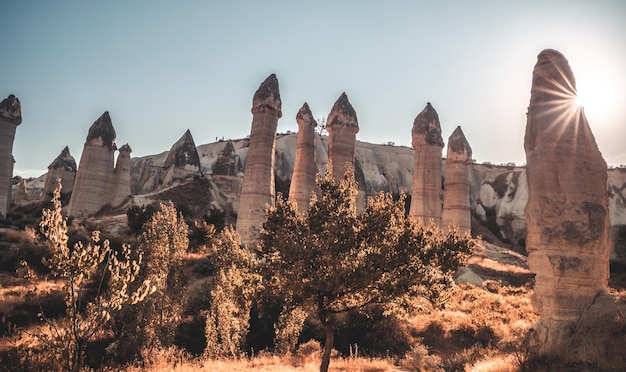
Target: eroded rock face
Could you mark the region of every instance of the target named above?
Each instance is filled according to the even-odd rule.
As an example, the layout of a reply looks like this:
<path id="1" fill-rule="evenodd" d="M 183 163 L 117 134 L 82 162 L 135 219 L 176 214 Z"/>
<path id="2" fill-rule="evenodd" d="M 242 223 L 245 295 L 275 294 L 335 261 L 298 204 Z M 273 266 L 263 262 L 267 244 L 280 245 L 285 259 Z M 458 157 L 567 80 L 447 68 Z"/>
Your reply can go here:
<path id="1" fill-rule="evenodd" d="M 447 158 L 445 172 L 445 189 L 442 217 L 442 227 L 447 227 L 450 225 L 458 225 L 460 233 L 471 232 L 470 194 L 469 179 L 469 167 L 472 161 L 472 150 L 460 126 L 455 129 L 450 137 L 448 143 Z"/>
<path id="2" fill-rule="evenodd" d="M 432 219 L 436 224 L 441 225 L 442 221 L 442 180 L 441 176 L 443 140 L 441 134 L 441 128 L 437 112 L 428 102 L 426 107 L 418 114 L 414 122 L 412 132 L 412 145 L 415 151 L 414 158 L 412 193 L 410 212 L 411 217 L 422 220 L 426 224 Z"/>
<path id="3" fill-rule="evenodd" d="M 352 164 L 354 170 L 354 161 L 356 141 L 356 134 L 359 130 L 358 121 L 355 110 L 350 103 L 346 94 L 343 92 L 333 106 L 327 120 L 326 129 L 328 133 L 328 157 L 332 165 L 332 170 L 333 178 L 337 180 L 343 179 L 345 172 L 346 163 Z"/>
<path id="4" fill-rule="evenodd" d="M 527 227 L 526 247 L 530 269 L 537 274 L 532 305 L 542 318 L 536 328 L 547 351 L 557 348 L 565 343 L 570 336 L 576 321 L 606 288 L 609 275 L 609 216 L 607 196 L 607 168 L 582 110 L 574 104 L 576 89 L 574 77 L 567 60 L 558 51 L 545 50 L 540 53 L 534 69 L 524 146 L 526 151 L 528 188 L 528 203 L 526 207 Z"/>
<path id="5" fill-rule="evenodd" d="M 76 161 L 70 153 L 69 148 L 66 146 L 57 157 L 48 167 L 48 172 L 46 176 L 46 180 L 44 186 L 44 195 L 51 195 L 56 187 L 58 178 L 61 178 L 62 190 L 63 193 L 72 193 L 77 170 Z"/>
<path id="6" fill-rule="evenodd" d="M 13 95 L 9 95 L 8 97 L 0 102 L 0 219 L 5 217 L 8 211 L 11 201 L 12 176 L 14 161 L 12 154 L 13 145 L 17 126 L 22 123 L 21 106 L 19 99 Z"/>
<path id="7" fill-rule="evenodd" d="M 130 156 L 132 150 L 128 144 L 126 144 L 120 147 L 114 172 L 114 177 L 111 194 L 112 206 L 117 206 L 131 195 L 131 186 L 130 167 L 131 169 Z"/>
<path id="8" fill-rule="evenodd" d="M 174 143 L 170 149 L 163 165 L 164 171 L 161 181 L 163 185 L 171 185 L 173 182 L 191 177 L 195 175 L 202 175 L 199 155 L 193 137 L 188 129 L 179 140 Z"/>
<path id="9" fill-rule="evenodd" d="M 74 187 L 68 208 L 68 215 L 79 217 L 89 215 L 96 212 L 105 205 L 111 203 L 109 192 L 113 179 L 115 143 L 115 133 L 109 113 L 105 113 L 93 123 L 89 130 L 77 172 Z"/>
<path id="10" fill-rule="evenodd" d="M 273 204 L 275 195 L 274 174 L 274 163 L 275 141 L 278 120 L 282 115 L 278 81 L 273 73 L 260 85 L 253 98 L 253 103 L 251 111 L 253 115 L 248 152 L 245 167 L 245 173 L 242 185 L 236 228 L 241 238 L 241 243 L 249 247 L 254 247 L 259 239 L 259 230 L 265 215 L 266 204 Z"/>
<path id="11" fill-rule="evenodd" d="M 237 154 L 232 141 L 228 141 L 223 149 L 219 154 L 212 171 L 212 175 L 236 176 L 243 172 L 243 168 L 240 157 Z"/>
<path id="12" fill-rule="evenodd" d="M 318 169 L 315 160 L 315 128 L 317 124 L 306 102 L 302 107 L 298 112 L 296 116 L 296 120 L 299 126 L 294 168 L 289 194 L 289 198 L 295 201 L 300 212 L 308 212 L 309 204 L 311 193 L 316 187 L 315 179 Z"/>

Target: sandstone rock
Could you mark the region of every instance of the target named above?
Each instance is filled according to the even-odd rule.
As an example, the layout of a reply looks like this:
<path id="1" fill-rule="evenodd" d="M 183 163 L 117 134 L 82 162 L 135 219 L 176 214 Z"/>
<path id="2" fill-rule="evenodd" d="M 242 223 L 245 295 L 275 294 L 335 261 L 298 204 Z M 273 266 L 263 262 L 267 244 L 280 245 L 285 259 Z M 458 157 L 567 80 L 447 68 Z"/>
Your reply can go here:
<path id="1" fill-rule="evenodd" d="M 173 167 L 190 170 L 191 171 L 200 172 L 200 160 L 194 140 L 189 130 L 186 130 L 182 137 L 172 145 L 164 164 L 164 168 L 168 168 Z"/>
<path id="2" fill-rule="evenodd" d="M 74 187 L 68 208 L 68 215 L 79 217 L 89 215 L 96 212 L 106 205 L 111 203 L 110 189 L 113 181 L 115 142 L 116 135 L 108 112 L 106 112 L 93 123 L 89 130 L 77 172 Z"/>
<path id="3" fill-rule="evenodd" d="M 130 155 L 132 150 L 128 144 L 126 144 L 120 147 L 115 167 L 112 186 L 111 197 L 111 203 L 114 207 L 119 205 L 127 198 L 131 195 L 130 176 Z"/>
<path id="4" fill-rule="evenodd" d="M 253 98 L 253 103 L 251 111 L 253 115 L 250 137 L 250 142 L 245 167 L 245 173 L 242 186 L 236 228 L 241 238 L 242 244 L 251 248 L 255 246 L 259 238 L 259 230 L 264 218 L 267 204 L 271 205 L 274 201 L 275 194 L 274 175 L 274 163 L 275 141 L 278 119 L 282 116 L 278 80 L 273 73 L 260 85 Z"/>
<path id="5" fill-rule="evenodd" d="M 13 145 L 17 126 L 22 123 L 21 106 L 19 99 L 13 95 L 9 95 L 8 97 L 0 102 L 0 219 L 6 217 L 11 201 L 11 183 L 14 161 L 12 154 Z"/>
<path id="6" fill-rule="evenodd" d="M 17 189 L 14 195 L 13 196 L 13 201 L 16 203 L 26 201 L 30 200 L 29 199 L 26 187 L 26 180 L 22 178 L 19 181 Z"/>
<path id="7" fill-rule="evenodd" d="M 163 165 L 164 171 L 161 182 L 164 186 L 170 186 L 174 181 L 185 179 L 195 175 L 202 176 L 201 166 L 197 149 L 193 137 L 188 129 L 179 140 L 174 143 L 170 149 Z"/>
<path id="8" fill-rule="evenodd" d="M 232 141 L 228 141 L 222 151 L 220 152 L 212 170 L 213 175 L 233 176 L 237 176 L 243 173 L 243 168 L 240 157 L 237 154 Z"/>
<path id="9" fill-rule="evenodd" d="M 534 69 L 524 146 L 526 151 L 528 187 L 529 196 L 526 208 L 527 224 L 526 246 L 530 269 L 537 274 L 533 298 L 533 306 L 542 319 L 535 327 L 546 353 L 557 350 L 567 343 L 574 325 L 583 313 L 607 287 L 609 272 L 609 217 L 607 194 L 607 169 L 582 109 L 574 104 L 576 89 L 574 77 L 567 60 L 558 51 L 544 50 L 539 55 Z"/>
<path id="10" fill-rule="evenodd" d="M 442 222 L 442 182 L 441 175 L 443 142 L 438 114 L 429 102 L 426 106 L 417 116 L 414 122 L 412 132 L 412 145 L 415 151 L 414 156 L 414 161 L 412 191 L 410 214 L 413 218 L 421 219 L 426 225 L 431 219 L 440 226 Z"/>
<path id="11" fill-rule="evenodd" d="M 315 178 L 318 170 L 315 160 L 315 128 L 317 124 L 306 102 L 302 107 L 297 113 L 296 118 L 299 127 L 294 168 L 289 195 L 290 199 L 294 200 L 300 212 L 307 212 L 308 210 L 311 193 L 315 190 L 316 186 Z"/>
<path id="12" fill-rule="evenodd" d="M 62 190 L 63 193 L 71 193 L 73 189 L 77 168 L 76 162 L 74 158 L 70 153 L 69 148 L 66 146 L 50 165 L 49 164 L 43 191 L 44 197 L 52 194 L 57 185 L 57 179 L 61 178 Z"/>
<path id="13" fill-rule="evenodd" d="M 449 138 L 445 171 L 445 189 L 442 217 L 442 223 L 443 227 L 454 225 L 458 226 L 461 233 L 467 232 L 471 232 L 470 196 L 469 179 L 469 166 L 472 161 L 472 151 L 460 126 L 458 126 Z"/>
<path id="14" fill-rule="evenodd" d="M 347 96 L 344 91 L 333 106 L 327 120 L 326 129 L 328 133 L 328 156 L 332 166 L 333 179 L 339 180 L 344 177 L 346 163 L 352 164 L 354 170 L 354 157 L 356 142 L 356 134 L 359 130 L 358 121 L 355 110 L 350 103 Z"/>

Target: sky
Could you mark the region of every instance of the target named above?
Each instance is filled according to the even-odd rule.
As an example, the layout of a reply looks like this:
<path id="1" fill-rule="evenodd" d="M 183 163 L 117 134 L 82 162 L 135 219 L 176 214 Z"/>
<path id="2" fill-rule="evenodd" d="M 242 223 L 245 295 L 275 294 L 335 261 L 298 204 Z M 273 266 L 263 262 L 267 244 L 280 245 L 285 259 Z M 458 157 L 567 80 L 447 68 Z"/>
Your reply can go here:
<path id="1" fill-rule="evenodd" d="M 587 118 L 603 156 L 610 166 L 626 163 L 626 1 L 534 1 L 400 1 L 339 0 L 331 1 L 150 1 L 144 0 L 122 1 L 20 1 L 0 0 L 2 19 L 0 23 L 0 99 L 14 93 L 21 101 L 23 122 L 17 129 L 13 150 L 16 176 L 41 176 L 66 145 L 78 163 L 90 125 L 105 111 L 109 111 L 116 131 L 118 147 L 128 142 L 134 158 L 167 151 L 189 128 L 197 145 L 213 142 L 218 138 L 237 139 L 250 135 L 252 95 L 265 78 L 274 72 L 279 80 L 283 114 L 277 132 L 297 131 L 296 113 L 306 101 L 317 119 L 326 117 L 336 99 L 345 91 L 356 111 L 360 129 L 357 140 L 410 146 L 412 123 L 429 101 L 439 114 L 444 142 L 460 124 L 478 162 L 525 164 L 523 141 L 533 68 L 540 50 L 550 48 L 563 52 L 573 70 Z"/>

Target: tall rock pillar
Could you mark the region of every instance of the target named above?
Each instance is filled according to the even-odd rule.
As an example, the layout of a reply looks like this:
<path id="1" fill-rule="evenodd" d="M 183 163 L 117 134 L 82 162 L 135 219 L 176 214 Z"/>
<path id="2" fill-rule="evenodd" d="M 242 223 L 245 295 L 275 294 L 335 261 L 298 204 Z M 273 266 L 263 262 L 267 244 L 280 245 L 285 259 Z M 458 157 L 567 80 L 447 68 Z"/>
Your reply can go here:
<path id="1" fill-rule="evenodd" d="M 356 134 L 359 130 L 358 121 L 355 110 L 350 103 L 346 94 L 342 93 L 332 108 L 327 120 L 326 129 L 329 135 L 328 142 L 328 157 L 332 164 L 332 175 L 335 180 L 341 180 L 344 176 L 346 163 L 350 163 L 354 167 L 354 161 L 356 141 Z"/>
<path id="2" fill-rule="evenodd" d="M 315 159 L 315 128 L 317 124 L 306 102 L 297 113 L 296 118 L 299 127 L 293 175 L 290 188 L 289 198 L 295 201 L 300 212 L 307 212 L 309 207 L 309 202 L 312 190 L 315 190 L 316 185 L 315 178 L 318 171 Z"/>
<path id="3" fill-rule="evenodd" d="M 426 106 L 417 116 L 412 127 L 412 145 L 414 149 L 414 163 L 410 214 L 412 218 L 420 219 L 427 225 L 431 219 L 440 226 L 442 222 L 442 202 L 441 198 L 442 186 L 441 175 L 443 142 L 438 114 L 429 102 Z"/>
<path id="4" fill-rule="evenodd" d="M 91 126 L 84 146 L 76 176 L 75 182 L 68 209 L 68 214 L 77 217 L 87 216 L 96 212 L 105 205 L 112 202 L 109 192 L 113 181 L 114 155 L 116 148 L 115 140 L 116 136 L 108 111 L 102 114 Z"/>
<path id="5" fill-rule="evenodd" d="M 524 144 L 527 162 L 528 202 L 526 207 L 527 225 L 526 245 L 530 270 L 536 273 L 535 286 L 532 300 L 535 310 L 541 317 L 535 328 L 546 351 L 561 347 L 571 335 L 580 316 L 606 288 L 609 275 L 609 256 L 610 252 L 607 185 L 607 167 L 599 150 L 582 109 L 575 105 L 576 87 L 572 71 L 565 57 L 555 50 L 544 50 L 539 55 L 534 69 Z"/>
<path id="6" fill-rule="evenodd" d="M 449 138 L 448 142 L 445 175 L 444 199 L 442 217 L 442 227 L 445 228 L 450 225 L 458 225 L 460 233 L 471 232 L 470 196 L 469 179 L 469 166 L 472 160 L 472 150 L 460 126 L 458 126 Z"/>
<path id="7" fill-rule="evenodd" d="M 21 105 L 19 99 L 13 95 L 9 95 L 8 97 L 0 102 L 0 219 L 5 218 L 9 209 L 11 201 L 11 194 L 13 166 L 14 160 L 12 154 L 13 145 L 17 126 L 21 124 L 22 120 L 21 111 Z"/>
<path id="8" fill-rule="evenodd" d="M 253 98 L 252 112 L 253 116 L 248 150 L 242 187 L 236 228 L 241 238 L 241 244 L 253 248 L 259 240 L 259 230 L 265 216 L 266 204 L 273 204 L 275 195 L 274 174 L 274 160 L 275 142 L 278 120 L 282 115 L 278 81 L 276 76 L 272 74 L 260 85 Z"/>
<path id="9" fill-rule="evenodd" d="M 123 202 L 131 193 L 131 185 L 130 174 L 131 162 L 130 155 L 132 150 L 128 144 L 126 144 L 120 147 L 114 172 L 114 177 L 112 185 L 113 188 L 111 192 L 111 202 L 112 206 L 117 206 Z"/>

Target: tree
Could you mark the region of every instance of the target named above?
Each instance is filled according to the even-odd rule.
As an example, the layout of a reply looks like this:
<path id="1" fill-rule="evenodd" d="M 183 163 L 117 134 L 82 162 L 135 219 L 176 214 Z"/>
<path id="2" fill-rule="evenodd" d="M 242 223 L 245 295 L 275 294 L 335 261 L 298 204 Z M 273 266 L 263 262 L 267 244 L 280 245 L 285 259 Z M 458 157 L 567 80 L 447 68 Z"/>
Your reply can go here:
<path id="1" fill-rule="evenodd" d="M 250 311 L 254 300 L 262 288 L 261 277 L 258 273 L 258 264 L 253 252 L 241 247 L 238 234 L 230 226 L 222 231 L 214 243 L 214 262 L 217 268 L 214 287 L 211 293 L 211 305 L 207 316 L 205 332 L 207 344 L 205 354 L 210 357 L 221 356 L 235 356 L 239 355 L 249 329 Z"/>
<path id="2" fill-rule="evenodd" d="M 279 195 L 274 206 L 269 208 L 263 227 L 259 247 L 267 285 L 274 295 L 285 298 L 285 306 L 280 318 L 298 334 L 302 326 L 302 313 L 315 314 L 319 319 L 325 331 L 325 342 L 320 371 L 327 371 L 334 338 L 336 314 L 354 310 L 361 310 L 371 305 L 382 305 L 387 314 L 409 310 L 416 297 L 422 297 L 434 302 L 452 285 L 452 273 L 466 262 L 476 243 L 469 234 L 461 236 L 456 228 L 446 234 L 432 223 L 426 226 L 406 216 L 403 196 L 395 202 L 391 195 L 381 193 L 369 199 L 364 213 L 357 216 L 355 204 L 357 189 L 351 168 L 348 168 L 342 181 L 334 181 L 329 171 L 324 179 L 318 176 L 317 182 L 321 191 L 320 197 L 313 196 L 308 214 L 299 214 L 294 203 Z M 282 332 L 278 336 L 295 340 L 294 333 Z"/>
<path id="3" fill-rule="evenodd" d="M 51 253 L 51 258 L 42 260 L 54 276 L 65 280 L 63 287 L 67 319 L 49 319 L 42 310 L 39 314 L 40 318 L 48 327 L 48 332 L 41 332 L 36 335 L 50 351 L 48 355 L 50 364 L 55 363 L 64 371 L 78 371 L 82 369 L 87 343 L 109 322 L 112 313 L 126 304 L 134 305 L 143 300 L 156 289 L 149 280 L 143 281 L 135 291 L 130 291 L 129 286 L 137 277 L 140 268 L 141 256 L 135 260 L 131 259 L 131 248 L 123 244 L 121 254 L 110 249 L 108 240 L 100 241 L 100 232 L 95 230 L 86 246 L 80 241 L 72 247 L 68 247 L 67 218 L 62 215 L 61 196 L 61 179 L 53 193 L 52 210 L 44 209 L 40 227 Z M 96 293 L 93 299 L 86 296 L 86 287 L 91 284 L 96 284 Z M 30 278 L 36 283 L 34 274 L 29 270 Z"/>
<path id="4" fill-rule="evenodd" d="M 136 353 L 141 347 L 154 348 L 161 346 L 169 346 L 173 343 L 176 329 L 181 320 L 183 305 L 184 280 L 183 275 L 183 260 L 189 245 L 189 229 L 183 218 L 182 214 L 178 213 L 173 203 L 169 201 L 167 204 L 159 203 L 156 210 L 142 228 L 138 241 L 138 247 L 143 256 L 143 269 L 141 278 L 150 281 L 155 287 L 155 292 L 139 306 L 125 309 L 117 315 L 115 331 L 121 343 L 120 348 L 127 354 Z"/>

